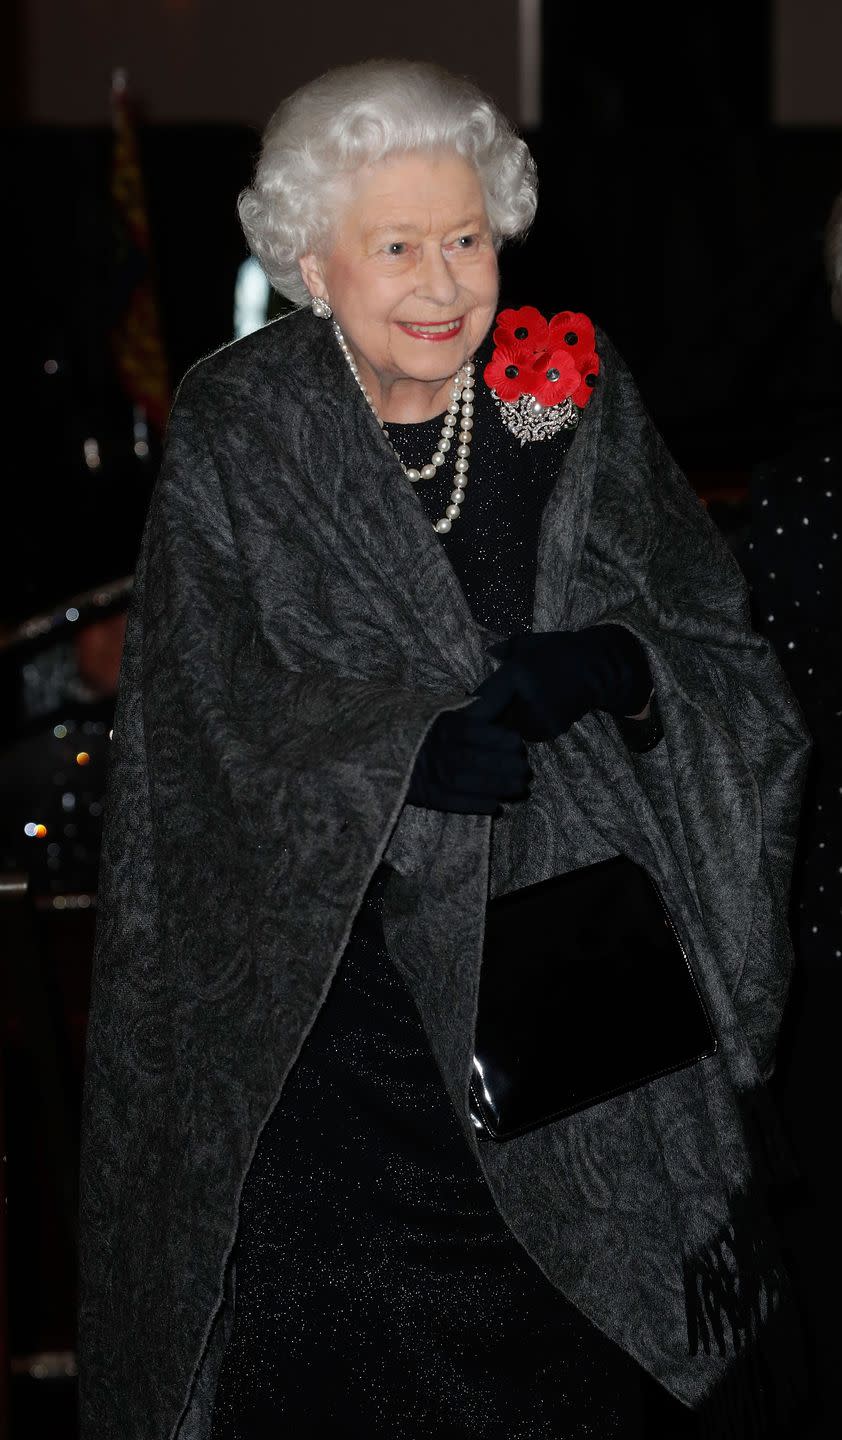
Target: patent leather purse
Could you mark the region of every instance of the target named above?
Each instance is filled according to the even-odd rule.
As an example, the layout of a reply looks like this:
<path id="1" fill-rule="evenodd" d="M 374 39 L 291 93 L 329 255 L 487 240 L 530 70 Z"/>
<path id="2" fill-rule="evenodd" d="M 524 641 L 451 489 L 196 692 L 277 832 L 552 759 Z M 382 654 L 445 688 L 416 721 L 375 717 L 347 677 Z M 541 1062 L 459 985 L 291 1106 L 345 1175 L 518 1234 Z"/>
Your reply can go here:
<path id="1" fill-rule="evenodd" d="M 622 855 L 494 898 L 487 908 L 470 1096 L 471 1119 L 479 1137 L 503 1141 L 636 1088 L 715 1053 L 717 1041 L 685 951 L 659 891 L 645 870 Z"/>

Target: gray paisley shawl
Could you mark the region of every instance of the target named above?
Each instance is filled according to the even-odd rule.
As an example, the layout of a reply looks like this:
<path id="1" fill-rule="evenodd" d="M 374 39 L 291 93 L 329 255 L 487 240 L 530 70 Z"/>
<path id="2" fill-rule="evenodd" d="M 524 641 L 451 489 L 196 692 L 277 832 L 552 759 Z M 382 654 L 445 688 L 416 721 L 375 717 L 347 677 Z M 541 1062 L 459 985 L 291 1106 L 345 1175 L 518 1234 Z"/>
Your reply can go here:
<path id="1" fill-rule="evenodd" d="M 735 564 L 656 432 L 620 359 L 601 335 L 602 374 L 543 514 L 533 624 L 539 631 L 619 620 L 647 647 L 666 734 L 652 753 L 631 756 L 609 717 L 594 712 L 554 743 L 531 746 L 532 796 L 494 821 L 403 805 L 414 759 L 435 716 L 463 704 L 493 666 L 448 559 L 345 365 L 329 326 L 300 311 L 200 362 L 181 384 L 140 557 L 115 722 L 88 1053 L 83 1146 L 80 1351 L 83 1440 L 205 1440 L 231 1305 L 229 1274 L 241 1187 L 260 1133 L 327 992 L 368 882 L 384 857 L 394 866 L 383 908 L 387 945 L 413 996 L 469 1145 L 475 1145 L 466 1114 L 486 897 L 622 852 L 643 863 L 660 884 L 695 965 L 720 1040 L 718 1054 L 693 1068 L 507 1143 L 476 1146 L 495 1204 L 527 1252 L 569 1299 L 687 1405 L 712 1405 L 773 1331 L 783 1304 L 779 1270 L 757 1214 L 740 1219 L 758 1189 L 750 1136 L 791 973 L 787 896 L 806 741 L 800 719 L 767 644 L 749 629 L 745 589 Z"/>

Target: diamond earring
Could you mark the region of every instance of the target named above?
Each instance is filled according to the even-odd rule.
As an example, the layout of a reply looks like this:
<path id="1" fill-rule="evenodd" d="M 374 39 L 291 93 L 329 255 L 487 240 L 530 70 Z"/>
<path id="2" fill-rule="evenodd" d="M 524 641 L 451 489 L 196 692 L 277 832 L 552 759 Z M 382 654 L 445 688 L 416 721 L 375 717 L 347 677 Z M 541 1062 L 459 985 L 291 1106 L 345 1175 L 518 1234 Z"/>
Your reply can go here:
<path id="1" fill-rule="evenodd" d="M 327 301 L 318 296 L 314 296 L 311 300 L 311 306 L 313 314 L 320 319 L 331 319 L 333 311 Z"/>

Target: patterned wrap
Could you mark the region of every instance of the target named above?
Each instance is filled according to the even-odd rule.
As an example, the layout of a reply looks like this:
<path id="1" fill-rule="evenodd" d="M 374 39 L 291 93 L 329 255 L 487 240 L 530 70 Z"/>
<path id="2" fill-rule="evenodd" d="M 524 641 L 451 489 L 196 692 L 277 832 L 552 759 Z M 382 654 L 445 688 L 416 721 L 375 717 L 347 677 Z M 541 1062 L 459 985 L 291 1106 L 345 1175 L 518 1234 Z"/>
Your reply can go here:
<path id="1" fill-rule="evenodd" d="M 792 960 L 785 917 L 806 736 L 769 645 L 748 628 L 745 588 L 733 560 L 655 432 L 622 361 L 600 334 L 601 374 L 543 516 L 533 628 L 575 628 L 611 619 L 631 627 L 648 650 L 666 735 L 651 754 L 631 756 L 609 717 L 593 713 L 553 744 L 531 746 L 532 798 L 496 819 L 440 814 L 403 805 L 414 758 L 436 714 L 462 705 L 492 666 L 452 568 L 344 363 L 329 326 L 302 310 L 211 356 L 189 372 L 179 392 L 138 566 L 115 723 L 87 1065 L 83 1145 L 80 1352 L 83 1440 L 204 1440 L 231 1300 L 227 1274 L 242 1183 L 259 1135 L 327 991 L 369 880 L 383 857 L 397 868 L 384 897 L 387 946 L 411 990 L 470 1145 L 466 1107 L 485 900 L 499 893 L 621 851 L 644 863 L 660 884 L 691 954 L 720 1038 L 719 1053 L 699 1066 L 503 1145 L 478 1146 L 489 1187 L 508 1225 L 548 1278 L 680 1399 L 697 1406 L 717 1391 L 779 1307 L 772 1263 L 756 1307 L 738 1273 L 729 1288 L 753 1312 L 720 1335 L 714 1305 L 693 1318 L 687 1276 L 709 1252 L 739 1262 L 739 1245 L 722 1250 L 739 1198 L 756 1192 L 746 1139 L 746 1108 L 770 1068 Z"/>

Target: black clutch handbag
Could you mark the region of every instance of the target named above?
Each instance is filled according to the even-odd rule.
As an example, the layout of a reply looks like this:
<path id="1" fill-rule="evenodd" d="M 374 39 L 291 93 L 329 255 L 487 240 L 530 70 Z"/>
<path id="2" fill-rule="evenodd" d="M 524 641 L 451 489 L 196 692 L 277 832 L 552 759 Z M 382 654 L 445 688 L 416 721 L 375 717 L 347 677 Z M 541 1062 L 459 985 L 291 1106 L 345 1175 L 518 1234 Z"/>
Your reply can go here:
<path id="1" fill-rule="evenodd" d="M 717 1041 L 683 947 L 659 891 L 645 870 L 624 856 L 620 856 L 496 897 L 487 908 L 471 1085 L 471 1117 L 478 1135 L 501 1141 L 633 1089 L 667 1073 L 689 1066 L 716 1051 Z"/>

